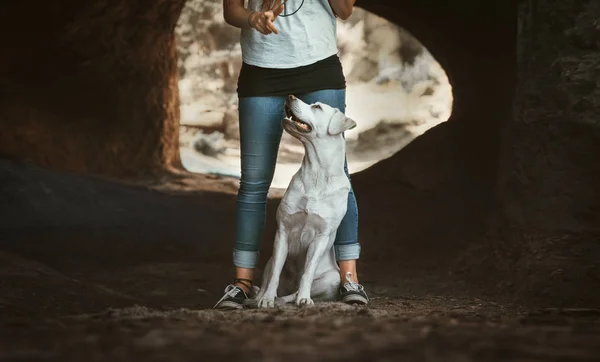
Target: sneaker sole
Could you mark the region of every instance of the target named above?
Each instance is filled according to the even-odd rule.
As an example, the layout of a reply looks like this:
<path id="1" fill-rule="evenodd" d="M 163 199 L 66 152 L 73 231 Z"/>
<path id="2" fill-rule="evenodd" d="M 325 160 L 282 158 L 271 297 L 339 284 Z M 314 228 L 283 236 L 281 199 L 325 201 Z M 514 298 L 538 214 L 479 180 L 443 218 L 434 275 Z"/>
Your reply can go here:
<path id="1" fill-rule="evenodd" d="M 214 309 L 242 309 L 244 308 L 243 305 L 233 302 L 227 301 L 223 301 Z"/>
<path id="2" fill-rule="evenodd" d="M 359 304 L 366 305 L 368 304 L 368 300 L 364 297 L 360 295 L 355 295 L 349 295 L 342 299 L 342 302 L 349 304 Z"/>

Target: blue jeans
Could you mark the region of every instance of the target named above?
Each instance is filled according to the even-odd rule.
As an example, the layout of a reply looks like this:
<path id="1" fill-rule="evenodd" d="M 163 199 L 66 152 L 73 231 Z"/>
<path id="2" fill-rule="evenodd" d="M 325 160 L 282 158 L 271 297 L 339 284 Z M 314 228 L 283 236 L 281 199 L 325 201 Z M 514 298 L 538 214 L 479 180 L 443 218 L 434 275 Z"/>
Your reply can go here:
<path id="1" fill-rule="evenodd" d="M 284 104 L 287 96 L 270 96 L 266 97 L 243 97 L 239 99 L 239 113 L 241 160 L 241 179 L 237 198 L 236 221 L 236 236 L 233 257 L 234 267 L 256 268 L 261 241 L 266 221 L 266 210 L 267 196 L 274 174 L 279 146 L 283 130 L 280 122 L 284 117 Z M 358 210 L 355 196 L 352 188 L 348 195 L 347 212 L 337 231 L 334 246 L 337 261 L 359 259 L 360 247 L 358 240 Z M 345 89 L 332 89 L 294 95 L 309 104 L 319 101 L 345 112 Z M 350 179 L 346 161 L 343 168 Z"/>

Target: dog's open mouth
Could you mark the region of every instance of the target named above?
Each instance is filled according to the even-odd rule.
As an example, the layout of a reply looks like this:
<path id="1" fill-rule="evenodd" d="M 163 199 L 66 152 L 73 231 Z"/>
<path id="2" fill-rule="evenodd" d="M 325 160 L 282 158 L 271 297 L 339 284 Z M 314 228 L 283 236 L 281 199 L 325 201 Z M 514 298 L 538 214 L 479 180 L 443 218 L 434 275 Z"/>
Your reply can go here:
<path id="1" fill-rule="evenodd" d="M 307 133 L 311 131 L 312 127 L 307 123 L 302 121 L 297 117 L 296 117 L 291 109 L 287 103 L 286 103 L 284 108 L 285 112 L 286 119 L 290 122 L 294 124 L 299 131 Z"/>

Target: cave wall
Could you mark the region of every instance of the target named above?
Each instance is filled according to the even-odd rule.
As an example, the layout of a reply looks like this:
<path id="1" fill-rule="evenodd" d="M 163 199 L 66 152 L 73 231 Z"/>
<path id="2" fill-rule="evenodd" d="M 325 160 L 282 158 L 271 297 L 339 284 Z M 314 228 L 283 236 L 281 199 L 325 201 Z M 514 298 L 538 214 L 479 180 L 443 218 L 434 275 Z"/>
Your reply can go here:
<path id="1" fill-rule="evenodd" d="M 31 2 L 3 1 L 0 7 L 0 41 L 6 50 L 0 58 L 0 139 L 0 155 L 62 170 L 86 172 L 117 177 L 134 177 L 154 175 L 172 167 L 179 167 L 178 130 L 179 117 L 176 55 L 173 31 L 185 0 L 150 0 L 122 1 L 112 0 L 80 1 L 66 0 L 31 4 Z"/>
<path id="2" fill-rule="evenodd" d="M 598 26 L 600 15 L 600 2 L 592 0 L 578 1 L 564 1 L 533 0 L 520 2 L 519 9 L 518 52 L 518 80 L 514 105 L 514 115 L 506 128 L 507 136 L 503 145 L 497 193 L 498 207 L 495 221 L 491 223 L 486 238 L 495 256 L 496 266 L 505 273 L 501 288 L 519 296 L 535 297 L 540 300 L 583 305 L 597 305 L 600 301 L 600 127 L 598 119 L 600 112 L 600 32 Z"/>
<path id="3" fill-rule="evenodd" d="M 401 7 L 396 1 L 358 1 L 357 5 L 383 16 L 406 29 L 424 44 L 444 69 L 451 83 L 454 102 L 449 122 L 438 127 L 454 129 L 447 136 L 456 138 L 447 144 L 453 149 L 445 150 L 452 154 L 458 153 L 465 167 L 461 176 L 449 169 L 450 174 L 431 176 L 438 178 L 438 191 L 444 189 L 447 183 L 467 182 L 475 187 L 484 189 L 488 193 L 494 186 L 498 169 L 498 161 L 503 124 L 512 116 L 511 107 L 516 81 L 516 2 L 498 0 L 483 2 L 467 0 L 452 3 L 439 0 L 415 1 L 402 2 Z M 416 152 L 421 146 L 417 144 L 412 147 L 415 151 L 407 150 L 397 157 L 407 159 L 382 165 L 377 174 L 385 174 L 383 170 L 391 168 L 402 174 L 403 180 L 416 185 L 425 181 L 421 179 L 410 180 L 412 175 L 440 174 L 429 164 L 419 162 L 419 158 L 428 156 L 419 156 Z M 369 178 L 378 177 L 373 171 Z"/>
<path id="4" fill-rule="evenodd" d="M 559 230 L 600 229 L 600 121 L 600 31 L 597 23 L 600 18 L 600 1 L 555 1 L 537 0 L 522 2 L 519 9 L 518 64 L 518 82 L 514 108 L 514 122 L 509 123 L 510 148 L 506 150 L 507 161 L 502 170 L 499 191 L 505 216 L 517 224 L 528 227 Z"/>
<path id="5" fill-rule="evenodd" d="M 359 6 L 383 16 L 406 29 L 420 41 L 443 67 L 452 86 L 454 102 L 450 119 L 428 131 L 392 157 L 352 176 L 361 212 L 360 219 L 360 238 L 366 243 L 363 252 L 366 258 L 375 258 L 391 243 L 402 245 L 407 255 L 439 265 L 446 263 L 485 232 L 486 215 L 495 207 L 494 191 L 496 186 L 503 133 L 502 129 L 512 116 L 512 104 L 516 82 L 516 2 L 500 1 L 471 1 L 449 2 L 434 0 L 401 2 L 381 0 L 356 2 Z M 431 250 L 446 250 L 441 260 L 435 260 Z M 383 210 L 377 216 L 372 210 Z"/>
<path id="6" fill-rule="evenodd" d="M 597 119 L 600 101 L 600 57 L 597 21 L 600 17 L 600 4 L 596 1 L 555 1 L 530 0 L 496 6 L 492 3 L 460 9 L 469 2 L 453 4 L 452 16 L 435 17 L 437 13 L 420 12 L 418 7 L 408 4 L 403 13 L 395 12 L 382 1 L 365 5 L 408 28 L 429 48 L 446 70 L 455 94 L 453 113 L 449 121 L 429 131 L 393 157 L 353 177 L 360 209 L 376 209 L 387 203 L 397 210 L 393 215 L 362 215 L 362 236 L 366 243 L 378 238 L 386 240 L 372 252 L 365 246 L 365 254 L 377 253 L 389 243 L 404 243 L 408 254 L 415 256 L 418 249 L 424 259 L 431 257 L 433 249 L 446 248 L 448 257 L 458 256 L 454 270 L 487 289 L 540 304 L 594 305 L 600 302 L 600 185 L 600 130 Z M 390 197 L 381 190 L 384 183 L 397 185 Z M 426 213 L 414 206 L 425 203 L 430 208 Z M 386 237 L 378 229 L 395 236 Z M 438 29 L 437 37 L 431 32 Z"/>

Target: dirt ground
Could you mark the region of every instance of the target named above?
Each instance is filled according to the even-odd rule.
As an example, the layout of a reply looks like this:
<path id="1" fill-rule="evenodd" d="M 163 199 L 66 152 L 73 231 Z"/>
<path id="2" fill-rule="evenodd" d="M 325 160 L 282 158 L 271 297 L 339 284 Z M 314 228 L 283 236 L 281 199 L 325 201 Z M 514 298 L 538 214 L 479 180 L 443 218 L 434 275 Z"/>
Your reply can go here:
<path id="1" fill-rule="evenodd" d="M 230 279 L 231 222 L 235 186 L 214 178 L 189 178 L 163 184 L 162 189 L 135 188 L 109 181 L 50 172 L 2 162 L 2 179 L 0 237 L 0 361 L 219 361 L 224 360 L 281 361 L 600 361 L 600 309 L 537 307 L 509 299 L 467 282 L 443 263 L 425 263 L 398 252 L 360 261 L 359 276 L 373 300 L 369 308 L 329 303 L 307 308 L 288 307 L 274 310 L 215 311 L 211 309 Z M 270 247 L 266 242 L 260 259 L 263 266 Z M 213 181 L 219 192 L 205 190 Z M 273 211 L 277 200 L 270 200 L 269 210 Z M 432 250 L 431 259 L 443 259 Z"/>

